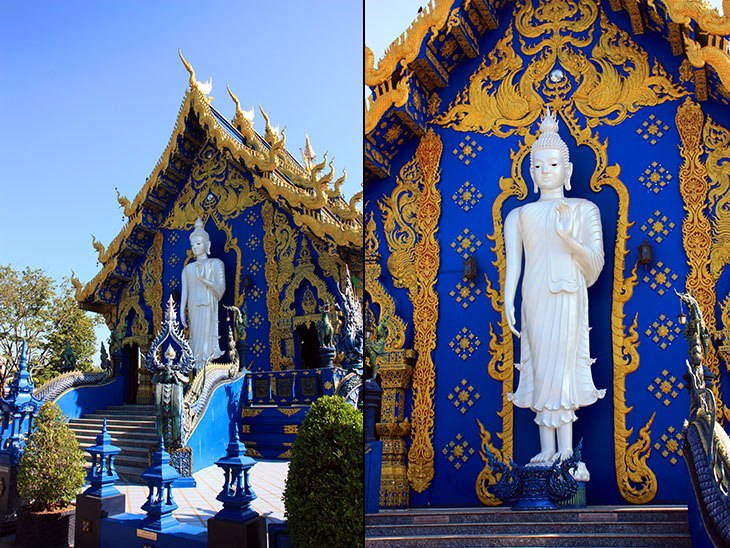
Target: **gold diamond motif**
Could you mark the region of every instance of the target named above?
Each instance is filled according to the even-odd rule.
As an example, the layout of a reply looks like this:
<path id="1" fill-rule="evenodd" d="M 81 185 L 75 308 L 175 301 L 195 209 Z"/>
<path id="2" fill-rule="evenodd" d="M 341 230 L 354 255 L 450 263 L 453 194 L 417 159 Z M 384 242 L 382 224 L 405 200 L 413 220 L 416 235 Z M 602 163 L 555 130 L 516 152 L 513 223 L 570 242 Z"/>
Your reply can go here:
<path id="1" fill-rule="evenodd" d="M 663 350 L 670 346 L 675 339 L 680 335 L 681 331 L 680 326 L 662 314 L 646 329 L 645 334 L 648 337 Z"/>
<path id="2" fill-rule="evenodd" d="M 675 376 L 670 374 L 667 370 L 663 370 L 646 389 L 654 395 L 656 399 L 662 402 L 665 406 L 669 406 L 678 396 L 685 387 L 684 383 L 676 378 Z"/>
<path id="3" fill-rule="evenodd" d="M 255 235 L 251 235 L 247 240 L 246 243 L 247 247 L 252 251 L 258 248 L 260 241 Z"/>
<path id="4" fill-rule="evenodd" d="M 451 464 L 453 464 L 458 471 L 464 463 L 466 463 L 475 452 L 474 448 L 459 434 L 457 434 L 454 440 L 451 441 L 442 449 L 442 453 Z"/>
<path id="5" fill-rule="evenodd" d="M 665 237 L 666 238 L 676 225 L 667 216 L 662 214 L 659 210 L 656 210 L 640 227 L 643 232 L 658 243 L 661 243 Z"/>
<path id="6" fill-rule="evenodd" d="M 463 183 L 451 197 L 454 202 L 466 212 L 476 205 L 483 196 L 479 190 L 474 185 L 467 181 Z"/>
<path id="7" fill-rule="evenodd" d="M 473 406 L 475 402 L 479 400 L 481 396 L 476 392 L 474 387 L 464 378 L 448 395 L 447 397 L 452 404 L 460 413 L 464 414 Z"/>
<path id="8" fill-rule="evenodd" d="M 467 166 L 470 164 L 471 160 L 475 159 L 479 153 L 483 150 L 483 147 L 477 143 L 475 139 L 471 136 L 467 136 L 464 140 L 459 143 L 458 147 L 453 149 L 452 153 Z"/>
<path id="9" fill-rule="evenodd" d="M 674 273 L 659 260 L 647 273 L 641 280 L 646 283 L 660 295 L 663 295 L 667 289 L 671 288 L 673 283 L 678 279 L 678 276 Z M 665 332 L 661 337 L 666 337 L 667 333 Z"/>
<path id="10" fill-rule="evenodd" d="M 636 131 L 639 136 L 653 146 L 663 137 L 670 128 L 670 127 L 653 114 L 651 114 Z"/>
<path id="11" fill-rule="evenodd" d="M 481 290 L 477 288 L 474 282 L 464 279 L 456 285 L 455 289 L 451 290 L 449 294 L 458 303 L 465 309 L 474 302 L 476 298 L 481 294 Z"/>
<path id="12" fill-rule="evenodd" d="M 258 312 L 255 312 L 251 317 L 249 320 L 249 325 L 251 326 L 255 329 L 260 328 L 262 324 L 263 326 L 264 320 L 263 316 Z"/>
<path id="13" fill-rule="evenodd" d="M 254 259 L 249 265 L 248 267 L 248 271 L 252 274 L 256 274 L 257 273 L 261 270 L 262 266 L 258 261 Z"/>
<path id="14" fill-rule="evenodd" d="M 639 178 L 639 182 L 645 186 L 649 191 L 658 194 L 667 186 L 672 179 L 672 174 L 662 167 L 661 163 L 654 161 L 644 171 Z"/>
<path id="15" fill-rule="evenodd" d="M 683 437 L 681 431 L 677 431 L 674 427 L 669 426 L 659 439 L 655 443 L 653 447 L 658 452 L 674 466 L 683 456 L 682 443 Z"/>
<path id="16" fill-rule="evenodd" d="M 470 232 L 468 228 L 465 228 L 450 245 L 463 259 L 467 259 L 471 254 L 472 256 L 482 244 L 480 240 L 474 234 Z"/>
<path id="17" fill-rule="evenodd" d="M 464 360 L 468 359 L 478 348 L 481 344 L 481 342 L 475 334 L 465 327 L 464 326 L 458 334 L 449 342 L 449 347 L 460 357 Z"/>
<path id="18" fill-rule="evenodd" d="M 255 356 L 255 357 L 260 358 L 266 348 L 266 345 L 258 339 L 254 341 L 254 342 L 250 347 L 250 349 Z"/>
<path id="19" fill-rule="evenodd" d="M 261 289 L 257 287 L 254 287 L 248 291 L 248 294 L 253 302 L 257 302 L 261 297 L 263 293 Z"/>

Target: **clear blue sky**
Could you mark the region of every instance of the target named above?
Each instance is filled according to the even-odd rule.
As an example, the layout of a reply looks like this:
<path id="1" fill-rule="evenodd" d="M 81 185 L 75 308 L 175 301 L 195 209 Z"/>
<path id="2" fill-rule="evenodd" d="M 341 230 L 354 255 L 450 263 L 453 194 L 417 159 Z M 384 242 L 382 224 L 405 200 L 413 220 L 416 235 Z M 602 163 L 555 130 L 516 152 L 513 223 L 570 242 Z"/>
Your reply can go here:
<path id="1" fill-rule="evenodd" d="M 100 270 L 90 234 L 108 246 L 124 224 L 114 188 L 132 200 L 167 146 L 190 77 L 178 57 L 178 47 L 194 68 L 199 81 L 213 77 L 213 105 L 230 120 L 236 109 L 225 88 L 228 82 L 245 109 L 257 106 L 254 128 L 263 134 L 264 122 L 257 104 L 261 103 L 274 125 L 287 126 L 287 148 L 299 158 L 307 131 L 319 160 L 327 150 L 338 175 L 346 168 L 349 176 L 343 192 L 348 198 L 360 189 L 362 178 L 362 72 L 363 6 L 358 2 L 323 0 L 304 2 L 293 0 L 259 1 L 117 0 L 56 1 L 4 0 L 0 3 L 0 100 L 3 110 L 0 138 L 0 218 L 4 236 L 0 241 L 0 264 L 44 269 L 58 279 L 74 270 L 84 284 Z"/>

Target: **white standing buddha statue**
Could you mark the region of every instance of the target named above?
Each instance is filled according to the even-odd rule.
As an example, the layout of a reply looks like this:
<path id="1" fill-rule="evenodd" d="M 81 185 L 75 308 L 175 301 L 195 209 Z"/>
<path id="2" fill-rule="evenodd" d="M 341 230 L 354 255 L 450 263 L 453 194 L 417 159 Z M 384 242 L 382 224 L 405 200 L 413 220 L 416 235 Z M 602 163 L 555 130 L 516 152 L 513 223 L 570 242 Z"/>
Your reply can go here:
<path id="1" fill-rule="evenodd" d="M 531 147 L 530 170 L 535 192 L 539 192 L 539 199 L 512 210 L 505 220 L 504 229 L 506 251 L 505 304 L 506 319 L 512 332 L 521 339 L 519 388 L 506 396 L 517 406 L 532 409 L 538 425 L 541 451 L 529 462 L 534 465 L 547 464 L 573 455 L 572 425 L 577 419 L 575 412 L 578 408 L 592 404 L 605 395 L 605 391 L 595 388 L 591 371 L 592 360 L 589 350 L 588 300 L 587 290 L 598 278 L 604 263 L 601 221 L 598 207 L 587 199 L 565 198 L 564 189 L 569 191 L 573 166 L 569 159 L 569 149 L 558 134 L 558 122 L 548 108 L 540 127 L 540 136 Z M 514 298 L 522 267 L 523 249 L 525 258 L 522 286 L 521 332 L 516 330 Z"/>
<path id="2" fill-rule="evenodd" d="M 195 360 L 195 372 L 199 371 L 210 360 L 214 360 L 223 354 L 219 344 L 218 317 L 218 304 L 225 291 L 224 263 L 219 259 L 209 257 L 210 249 L 210 237 L 204 229 L 202 220 L 198 218 L 195 223 L 195 227 L 190 236 L 190 242 L 195 261 L 191 262 L 183 268 L 180 312 L 182 325 L 187 327 L 186 310 L 190 326 L 190 344 Z"/>

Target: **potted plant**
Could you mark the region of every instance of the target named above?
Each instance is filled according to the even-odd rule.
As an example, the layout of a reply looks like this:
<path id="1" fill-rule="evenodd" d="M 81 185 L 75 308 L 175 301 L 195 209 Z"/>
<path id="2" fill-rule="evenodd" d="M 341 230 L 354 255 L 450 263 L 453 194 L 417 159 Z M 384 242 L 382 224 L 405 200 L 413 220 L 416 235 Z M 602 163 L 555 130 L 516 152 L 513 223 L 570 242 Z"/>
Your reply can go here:
<path id="1" fill-rule="evenodd" d="M 67 427 L 65 415 L 54 402 L 42 405 L 35 419 L 32 431 L 26 441 L 20 461 L 17 482 L 17 489 L 25 504 L 18 512 L 16 546 L 30 546 L 65 547 L 74 541 L 75 508 L 70 504 L 85 483 L 84 456 L 73 432 Z"/>
<path id="2" fill-rule="evenodd" d="M 283 496 L 285 505 L 288 531 L 292 544 L 298 548 L 320 548 L 324 546 L 344 546 L 355 548 L 364 546 L 364 467 L 363 422 L 362 414 L 339 396 L 322 396 L 313 403 L 302 424 L 291 451 L 292 456 Z"/>

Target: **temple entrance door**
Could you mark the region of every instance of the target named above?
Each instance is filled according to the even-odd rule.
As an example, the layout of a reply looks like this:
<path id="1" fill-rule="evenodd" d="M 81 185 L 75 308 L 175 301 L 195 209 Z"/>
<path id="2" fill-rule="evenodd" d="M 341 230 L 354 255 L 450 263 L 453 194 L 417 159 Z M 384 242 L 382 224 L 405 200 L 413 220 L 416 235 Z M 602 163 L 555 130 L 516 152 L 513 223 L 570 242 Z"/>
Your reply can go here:
<path id="1" fill-rule="evenodd" d="M 297 339 L 298 337 L 297 347 L 299 355 L 299 359 L 297 364 L 299 369 L 314 369 L 320 367 L 319 340 L 317 335 L 317 331 L 314 325 L 299 325 L 296 329 Z"/>
<path id="2" fill-rule="evenodd" d="M 139 346 L 135 343 L 133 343 L 125 347 L 127 351 L 127 356 L 128 369 L 125 381 L 125 403 L 137 403 L 138 379 L 139 370 L 141 362 Z"/>

